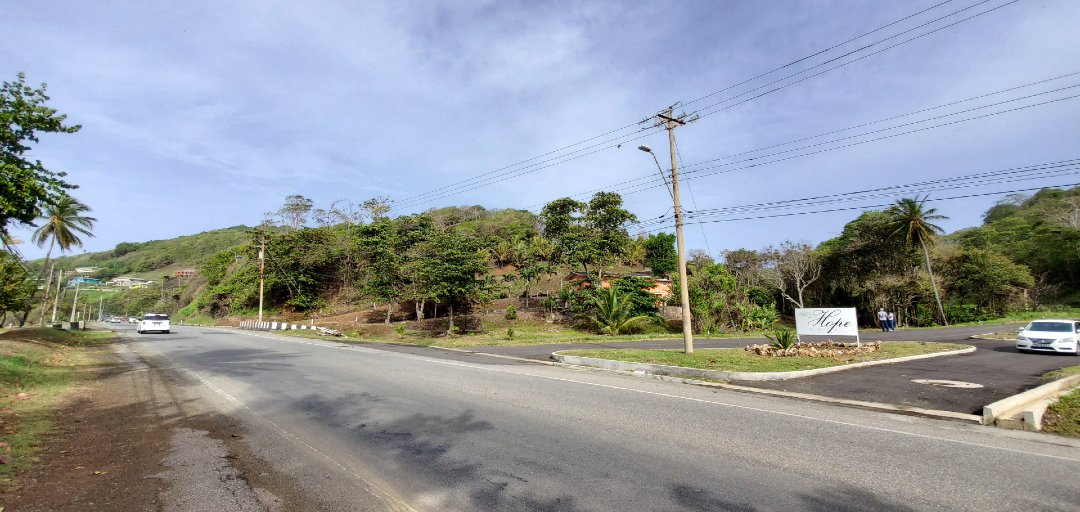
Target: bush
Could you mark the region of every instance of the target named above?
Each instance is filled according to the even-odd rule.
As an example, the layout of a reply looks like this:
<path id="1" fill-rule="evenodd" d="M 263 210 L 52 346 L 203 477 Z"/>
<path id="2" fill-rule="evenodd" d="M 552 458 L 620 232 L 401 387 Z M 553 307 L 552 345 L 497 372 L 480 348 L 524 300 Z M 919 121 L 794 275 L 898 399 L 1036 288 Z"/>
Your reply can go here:
<path id="1" fill-rule="evenodd" d="M 508 320 L 513 320 L 517 318 L 517 313 L 516 308 L 512 305 L 507 305 L 506 309 L 505 318 Z"/>
<path id="2" fill-rule="evenodd" d="M 771 345 L 781 350 L 788 350 L 795 344 L 796 338 L 795 330 L 784 328 L 778 328 L 773 331 L 774 335 L 765 334 Z"/>
<path id="3" fill-rule="evenodd" d="M 507 329 L 507 337 L 509 340 L 513 340 L 515 333 L 515 331 L 512 327 Z"/>
<path id="4" fill-rule="evenodd" d="M 404 335 L 405 331 L 406 331 L 406 327 L 405 323 L 400 323 L 396 325 L 394 329 L 396 333 L 400 336 Z"/>

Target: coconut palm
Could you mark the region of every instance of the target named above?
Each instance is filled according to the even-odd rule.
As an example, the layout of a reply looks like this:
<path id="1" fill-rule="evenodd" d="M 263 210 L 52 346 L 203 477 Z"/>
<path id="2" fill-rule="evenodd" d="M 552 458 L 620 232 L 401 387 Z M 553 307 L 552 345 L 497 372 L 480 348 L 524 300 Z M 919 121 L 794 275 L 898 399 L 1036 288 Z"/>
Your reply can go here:
<path id="1" fill-rule="evenodd" d="M 47 205 L 44 209 L 44 215 L 38 218 L 45 222 L 32 234 L 32 241 L 39 247 L 43 247 L 48 240 L 51 244 L 47 253 L 44 268 L 48 266 L 52 251 L 58 244 L 62 252 L 67 252 L 73 247 L 82 247 L 83 243 L 78 234 L 94 237 L 91 231 L 96 218 L 82 215 L 91 212 L 91 208 L 71 197 L 65 196 L 54 205 Z"/>
<path id="2" fill-rule="evenodd" d="M 894 230 L 890 236 L 897 236 L 904 235 L 907 246 L 913 246 L 918 243 L 924 254 L 926 266 L 937 304 L 943 323 L 947 326 L 948 324 L 935 282 L 929 258 L 928 246 L 932 246 L 934 242 L 933 235 L 945 233 L 942 228 L 930 222 L 949 218 L 936 213 L 936 208 L 925 209 L 924 205 L 927 195 L 920 199 L 916 196 L 915 198 L 902 198 L 887 211 L 891 216 L 891 226 Z"/>
<path id="3" fill-rule="evenodd" d="M 596 318 L 587 316 L 583 317 L 591 323 L 601 332 L 606 334 L 615 335 L 641 321 L 650 318 L 644 315 L 631 316 L 630 309 L 632 303 L 628 301 L 623 301 L 614 286 L 598 290 L 599 299 L 595 302 L 596 308 Z"/>
<path id="4" fill-rule="evenodd" d="M 495 260 L 499 268 L 502 268 L 504 264 L 510 257 L 513 251 L 510 243 L 504 240 L 499 240 L 491 249 L 491 253 Z"/>
<path id="5" fill-rule="evenodd" d="M 538 235 L 532 238 L 531 243 L 532 253 L 542 261 L 548 261 L 554 251 L 554 245 L 548 240 Z"/>

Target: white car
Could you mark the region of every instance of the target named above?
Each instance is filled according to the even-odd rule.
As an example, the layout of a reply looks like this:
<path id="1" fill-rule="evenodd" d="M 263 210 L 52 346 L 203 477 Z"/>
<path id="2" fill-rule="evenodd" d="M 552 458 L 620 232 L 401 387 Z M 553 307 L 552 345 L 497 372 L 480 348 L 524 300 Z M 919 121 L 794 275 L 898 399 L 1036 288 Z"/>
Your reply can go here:
<path id="1" fill-rule="evenodd" d="M 168 334 L 170 330 L 170 321 L 168 316 L 164 314 L 155 314 L 151 313 L 143 316 L 143 318 L 138 322 L 136 327 L 137 333 L 158 332 Z"/>
<path id="2" fill-rule="evenodd" d="M 1080 343 L 1077 338 L 1080 334 L 1080 322 L 1072 320 L 1056 319 L 1034 320 L 1017 334 L 1016 347 L 1021 353 L 1040 352 L 1069 353 L 1080 356 Z"/>

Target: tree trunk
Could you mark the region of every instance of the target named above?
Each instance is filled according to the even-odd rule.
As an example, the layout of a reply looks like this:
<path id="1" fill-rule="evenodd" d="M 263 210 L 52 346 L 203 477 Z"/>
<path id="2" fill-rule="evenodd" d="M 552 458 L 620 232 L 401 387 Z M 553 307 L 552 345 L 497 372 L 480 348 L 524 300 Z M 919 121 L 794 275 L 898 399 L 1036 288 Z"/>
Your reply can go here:
<path id="1" fill-rule="evenodd" d="M 941 317 L 945 326 L 949 325 L 946 318 L 936 285 L 932 272 L 927 248 L 924 242 L 920 236 L 920 243 L 923 250 L 928 273 L 932 286 Z"/>
<path id="2" fill-rule="evenodd" d="M 41 308 L 39 322 L 40 324 L 44 324 L 44 318 L 45 312 L 47 308 L 47 301 L 50 293 L 51 287 L 51 283 L 54 271 L 53 264 L 49 269 L 48 279 L 46 283 L 46 287 L 44 293 L 41 303 Z"/>
<path id="3" fill-rule="evenodd" d="M 424 300 L 422 299 L 415 303 L 416 307 L 417 322 L 422 324 L 423 318 L 423 314 Z"/>
<path id="4" fill-rule="evenodd" d="M 453 311 L 452 302 L 448 302 L 448 318 L 449 318 L 447 335 L 453 334 Z"/>
<path id="5" fill-rule="evenodd" d="M 392 303 L 388 301 L 387 306 L 387 313 L 384 324 L 389 325 L 390 325 L 391 321 L 392 309 Z"/>

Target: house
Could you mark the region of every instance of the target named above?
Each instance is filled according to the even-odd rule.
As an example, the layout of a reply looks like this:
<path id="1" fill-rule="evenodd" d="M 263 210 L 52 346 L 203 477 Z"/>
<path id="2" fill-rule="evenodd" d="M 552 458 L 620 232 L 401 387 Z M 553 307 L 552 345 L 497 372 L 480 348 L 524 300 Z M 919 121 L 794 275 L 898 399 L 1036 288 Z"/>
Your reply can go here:
<path id="1" fill-rule="evenodd" d="M 67 283 L 68 287 L 75 286 L 82 284 L 93 285 L 100 285 L 102 280 L 98 279 L 90 278 L 79 276 L 77 276 L 68 281 Z"/>
<path id="2" fill-rule="evenodd" d="M 120 276 L 108 281 L 107 284 L 114 286 L 126 287 L 146 284 L 150 281 L 144 279 L 127 276 Z"/>
<path id="3" fill-rule="evenodd" d="M 101 267 L 77 267 L 73 269 L 75 273 L 86 274 L 92 273 L 93 272 L 99 269 Z"/>
<path id="4" fill-rule="evenodd" d="M 173 276 L 182 277 L 191 276 L 198 272 L 194 269 L 179 269 L 173 271 Z"/>
<path id="5" fill-rule="evenodd" d="M 653 295 L 658 299 L 662 299 L 670 296 L 672 282 L 670 279 L 653 277 L 652 272 L 632 272 L 620 274 L 604 274 L 601 279 L 601 288 L 609 288 L 612 280 L 627 276 L 643 277 L 653 280 L 655 284 L 652 288 L 648 289 L 649 293 Z M 572 283 L 586 281 L 587 275 L 583 272 L 574 271 L 565 277 L 566 281 Z"/>

